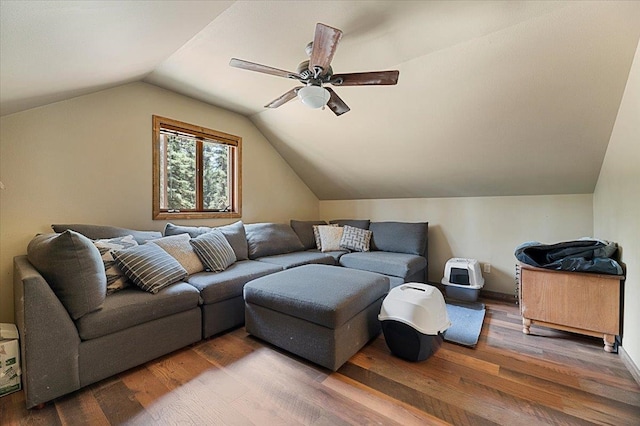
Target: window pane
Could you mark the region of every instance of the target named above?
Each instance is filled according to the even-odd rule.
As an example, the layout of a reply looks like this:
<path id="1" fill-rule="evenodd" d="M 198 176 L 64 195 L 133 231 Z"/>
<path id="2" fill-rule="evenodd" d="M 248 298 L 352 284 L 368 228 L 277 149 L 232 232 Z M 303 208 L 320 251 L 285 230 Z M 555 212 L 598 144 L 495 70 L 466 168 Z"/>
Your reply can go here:
<path id="1" fill-rule="evenodd" d="M 230 151 L 232 148 L 227 145 L 206 141 L 203 144 L 203 206 L 205 210 L 221 210 L 225 211 L 231 209 L 230 190 L 230 184 L 229 180 L 230 176 L 229 168 L 230 162 Z"/>
<path id="2" fill-rule="evenodd" d="M 241 218 L 242 179 L 241 137 L 153 115 L 153 207 L 153 220 L 182 219 Z"/>
<path id="3" fill-rule="evenodd" d="M 188 210 L 196 208 L 196 143 L 195 139 L 181 136 L 163 134 L 161 137 L 160 197 L 162 209 L 177 210 Z"/>

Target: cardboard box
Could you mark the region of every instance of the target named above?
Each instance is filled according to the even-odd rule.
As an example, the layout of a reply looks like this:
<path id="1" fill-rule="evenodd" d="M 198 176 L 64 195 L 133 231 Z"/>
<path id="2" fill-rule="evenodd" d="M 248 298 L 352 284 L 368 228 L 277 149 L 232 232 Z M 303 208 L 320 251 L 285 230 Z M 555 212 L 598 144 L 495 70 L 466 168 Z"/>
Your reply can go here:
<path id="1" fill-rule="evenodd" d="M 14 324 L 0 323 L 0 396 L 6 395 L 21 390 L 21 385 L 20 354 L 18 336 L 18 330 Z"/>

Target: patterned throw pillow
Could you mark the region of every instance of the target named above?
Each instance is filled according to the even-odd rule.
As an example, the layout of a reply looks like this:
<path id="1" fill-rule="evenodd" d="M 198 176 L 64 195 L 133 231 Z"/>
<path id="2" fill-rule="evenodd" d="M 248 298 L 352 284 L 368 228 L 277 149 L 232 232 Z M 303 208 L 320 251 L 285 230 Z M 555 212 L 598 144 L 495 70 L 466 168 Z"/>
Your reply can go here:
<path id="1" fill-rule="evenodd" d="M 144 290 L 154 294 L 163 288 L 171 284 L 184 279 L 187 275 L 187 271 L 181 266 L 179 262 L 156 244 L 145 244 L 127 249 L 113 252 L 113 256 L 116 263 L 129 278 L 139 287 Z"/>
<path id="2" fill-rule="evenodd" d="M 313 225 L 313 232 L 317 249 L 322 251 L 322 244 L 319 231 L 318 232 L 318 227 L 321 226 L 326 226 L 337 227 L 340 225 L 336 224 L 331 224 L 327 225 Z"/>
<path id="3" fill-rule="evenodd" d="M 326 225 L 328 226 L 318 225 L 318 231 L 320 235 L 321 245 L 321 252 L 337 251 L 341 250 L 340 243 L 343 233 L 343 228 L 338 226 L 334 226 Z"/>
<path id="4" fill-rule="evenodd" d="M 191 238 L 190 235 L 185 233 L 185 234 L 172 235 L 147 242 L 150 244 L 155 244 L 159 246 L 178 261 L 188 273 L 190 275 L 204 270 L 204 266 L 198 256 L 189 242 Z"/>
<path id="5" fill-rule="evenodd" d="M 212 231 L 190 240 L 190 243 L 202 262 L 208 270 L 215 272 L 221 272 L 231 265 L 236 262 L 236 256 L 234 251 L 228 241 L 222 233 L 218 231 Z"/>
<path id="6" fill-rule="evenodd" d="M 340 248 L 361 252 L 368 252 L 370 249 L 370 243 L 372 232 L 368 230 L 345 225 L 343 234 L 340 243 Z"/>
<path id="7" fill-rule="evenodd" d="M 93 243 L 98 249 L 103 260 L 107 281 L 106 295 L 109 295 L 115 292 L 123 289 L 129 286 L 128 279 L 121 269 L 117 266 L 112 254 L 112 250 L 122 250 L 139 245 L 132 234 L 127 236 L 107 239 L 94 240 Z"/>

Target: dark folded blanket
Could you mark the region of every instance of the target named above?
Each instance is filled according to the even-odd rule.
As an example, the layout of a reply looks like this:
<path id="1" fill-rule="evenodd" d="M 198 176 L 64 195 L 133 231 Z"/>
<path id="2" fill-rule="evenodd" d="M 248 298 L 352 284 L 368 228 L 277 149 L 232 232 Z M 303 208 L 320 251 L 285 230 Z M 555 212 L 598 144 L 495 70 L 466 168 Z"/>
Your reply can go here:
<path id="1" fill-rule="evenodd" d="M 548 269 L 581 272 L 587 272 L 617 275 L 623 274 L 621 266 L 612 258 L 618 250 L 617 243 L 585 238 L 577 240 L 561 242 L 554 244 L 544 244 L 537 242 L 526 242 L 515 249 L 515 257 L 520 261 L 529 265 Z"/>

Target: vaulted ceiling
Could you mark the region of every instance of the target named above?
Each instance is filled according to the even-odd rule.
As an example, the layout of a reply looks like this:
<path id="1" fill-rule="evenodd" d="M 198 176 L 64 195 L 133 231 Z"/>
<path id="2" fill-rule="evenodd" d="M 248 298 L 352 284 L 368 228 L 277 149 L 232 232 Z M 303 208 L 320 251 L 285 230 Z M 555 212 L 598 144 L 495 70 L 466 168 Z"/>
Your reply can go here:
<path id="1" fill-rule="evenodd" d="M 141 80 L 248 116 L 320 199 L 400 198 L 591 193 L 594 189 L 640 35 L 640 2 L 597 1 L 333 1 L 82 1 L 2 1 L 0 13 L 0 114 L 4 115 L 130 82 Z M 397 86 L 333 88 L 352 109 L 338 118 L 329 110 L 311 110 L 295 100 L 273 110 L 263 106 L 295 86 L 295 81 L 229 67 L 230 58 L 235 57 L 291 71 L 306 58 L 304 47 L 312 39 L 317 21 L 341 29 L 344 33 L 332 63 L 336 73 L 398 69 L 401 75 Z"/>

